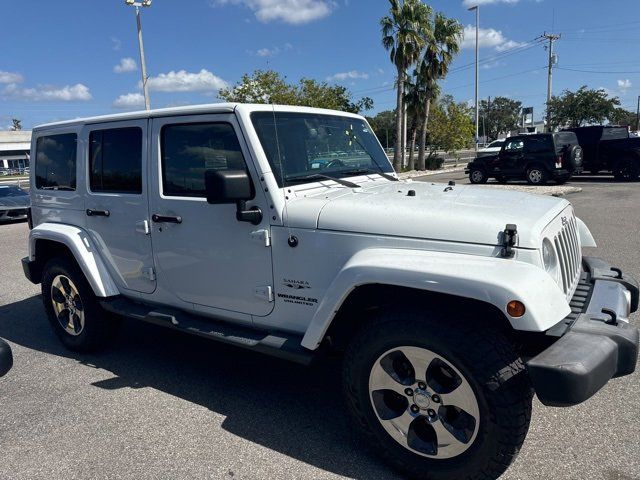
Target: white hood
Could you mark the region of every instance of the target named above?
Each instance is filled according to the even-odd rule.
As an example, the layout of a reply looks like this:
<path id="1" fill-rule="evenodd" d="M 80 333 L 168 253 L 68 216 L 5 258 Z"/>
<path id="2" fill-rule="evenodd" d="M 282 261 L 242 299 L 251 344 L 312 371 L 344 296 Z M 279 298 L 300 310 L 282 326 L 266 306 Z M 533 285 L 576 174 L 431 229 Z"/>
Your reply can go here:
<path id="1" fill-rule="evenodd" d="M 492 245 L 498 245 L 506 224 L 516 224 L 519 236 L 518 248 L 540 248 L 543 229 L 562 211 L 570 205 L 568 201 L 556 198 L 477 186 L 455 186 L 418 182 L 364 183 L 361 188 L 350 188 L 334 186 L 298 190 L 287 206 L 288 223 L 293 227 L 353 232 L 389 236 L 407 237 Z M 410 191 L 415 192 L 415 196 L 410 196 Z"/>

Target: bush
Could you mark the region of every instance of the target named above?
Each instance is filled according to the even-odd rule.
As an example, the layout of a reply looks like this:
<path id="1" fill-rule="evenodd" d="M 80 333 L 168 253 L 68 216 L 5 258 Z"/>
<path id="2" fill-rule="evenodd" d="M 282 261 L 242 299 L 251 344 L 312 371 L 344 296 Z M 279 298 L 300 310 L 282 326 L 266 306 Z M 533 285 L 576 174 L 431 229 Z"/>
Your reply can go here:
<path id="1" fill-rule="evenodd" d="M 425 166 L 427 170 L 436 170 L 441 169 L 444 163 L 444 158 L 434 154 L 435 155 L 429 155 L 425 160 Z"/>

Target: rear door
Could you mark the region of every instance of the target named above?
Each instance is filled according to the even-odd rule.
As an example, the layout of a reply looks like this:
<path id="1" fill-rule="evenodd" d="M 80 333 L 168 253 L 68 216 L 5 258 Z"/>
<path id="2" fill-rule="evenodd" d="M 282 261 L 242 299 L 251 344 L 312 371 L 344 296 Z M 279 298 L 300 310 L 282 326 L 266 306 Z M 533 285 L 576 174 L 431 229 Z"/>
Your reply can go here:
<path id="1" fill-rule="evenodd" d="M 147 186 L 147 156 L 147 133 L 148 119 L 84 126 L 82 137 L 87 143 L 87 170 L 86 225 L 119 288 L 144 293 L 152 293 L 156 286 L 149 225 Z"/>

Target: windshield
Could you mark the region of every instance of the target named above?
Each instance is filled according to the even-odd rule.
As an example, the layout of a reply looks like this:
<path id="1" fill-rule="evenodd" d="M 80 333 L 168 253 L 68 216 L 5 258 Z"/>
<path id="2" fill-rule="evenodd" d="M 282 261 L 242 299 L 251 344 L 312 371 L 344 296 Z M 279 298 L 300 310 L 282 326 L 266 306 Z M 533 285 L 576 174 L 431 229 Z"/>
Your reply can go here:
<path id="1" fill-rule="evenodd" d="M 601 140 L 610 140 L 625 139 L 629 137 L 628 129 L 625 127 L 615 127 L 613 128 L 604 128 L 602 134 Z"/>
<path id="2" fill-rule="evenodd" d="M 0 186 L 0 197 L 13 197 L 24 196 L 28 195 L 25 191 L 20 188 L 16 186 Z"/>
<path id="3" fill-rule="evenodd" d="M 250 116 L 264 151 L 280 187 L 301 183 L 319 181 L 319 174 L 331 177 L 340 178 L 374 172 L 393 173 L 392 166 L 374 134 L 366 123 L 360 119 L 333 115 L 268 111 L 266 112 L 255 112 Z"/>

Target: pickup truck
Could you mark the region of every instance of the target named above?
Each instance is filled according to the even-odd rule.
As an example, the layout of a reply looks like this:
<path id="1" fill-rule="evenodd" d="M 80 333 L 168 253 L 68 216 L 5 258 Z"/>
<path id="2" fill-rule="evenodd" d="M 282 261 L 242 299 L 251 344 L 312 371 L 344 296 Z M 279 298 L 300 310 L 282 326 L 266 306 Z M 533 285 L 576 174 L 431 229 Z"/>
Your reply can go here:
<path id="1" fill-rule="evenodd" d="M 583 150 L 584 158 L 583 165 L 585 171 L 595 174 L 605 171 L 612 172 L 617 181 L 638 181 L 640 177 L 640 138 L 630 136 L 627 127 L 604 126 L 588 126 L 566 129 L 575 133 Z"/>

